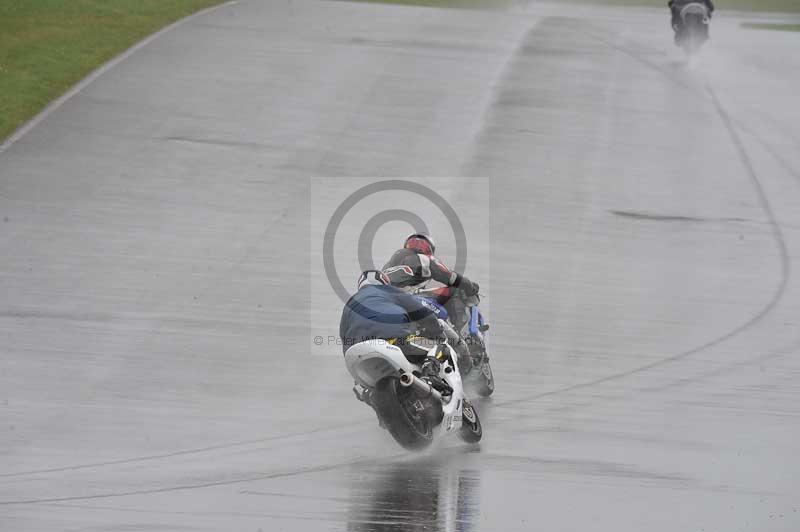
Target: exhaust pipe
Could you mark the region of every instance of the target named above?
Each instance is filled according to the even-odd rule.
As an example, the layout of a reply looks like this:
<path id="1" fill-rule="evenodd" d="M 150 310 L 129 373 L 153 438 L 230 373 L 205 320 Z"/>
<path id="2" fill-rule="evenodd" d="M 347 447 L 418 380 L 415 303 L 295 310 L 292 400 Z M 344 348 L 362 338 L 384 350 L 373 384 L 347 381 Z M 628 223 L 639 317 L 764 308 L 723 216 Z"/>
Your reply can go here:
<path id="1" fill-rule="evenodd" d="M 424 398 L 431 398 L 441 405 L 443 403 L 441 393 L 425 381 L 414 376 L 412 373 L 404 372 L 400 377 L 400 384 L 405 387 L 411 387 Z"/>

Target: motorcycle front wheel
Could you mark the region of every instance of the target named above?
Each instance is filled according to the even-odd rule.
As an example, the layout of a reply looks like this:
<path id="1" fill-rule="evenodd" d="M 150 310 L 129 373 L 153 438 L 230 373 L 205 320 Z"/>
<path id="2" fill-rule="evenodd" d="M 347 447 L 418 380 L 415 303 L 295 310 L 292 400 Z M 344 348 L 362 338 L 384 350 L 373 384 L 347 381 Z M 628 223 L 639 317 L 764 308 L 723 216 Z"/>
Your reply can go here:
<path id="1" fill-rule="evenodd" d="M 461 439 L 467 443 L 476 443 L 480 441 L 482 437 L 482 426 L 476 410 L 470 402 L 464 399 L 462 410 L 462 424 L 459 435 L 460 435 Z"/>
<path id="2" fill-rule="evenodd" d="M 489 397 L 494 391 L 495 387 L 493 373 L 488 359 L 484 359 L 481 364 L 480 368 L 478 368 L 480 372 L 478 379 L 478 384 L 476 388 L 476 393 L 482 397 Z"/>
<path id="3" fill-rule="evenodd" d="M 470 347 L 476 353 L 475 361 L 471 370 L 464 380 L 469 384 L 470 388 L 480 397 L 488 397 L 494 392 L 495 384 L 493 374 L 485 348 L 481 343 Z"/>

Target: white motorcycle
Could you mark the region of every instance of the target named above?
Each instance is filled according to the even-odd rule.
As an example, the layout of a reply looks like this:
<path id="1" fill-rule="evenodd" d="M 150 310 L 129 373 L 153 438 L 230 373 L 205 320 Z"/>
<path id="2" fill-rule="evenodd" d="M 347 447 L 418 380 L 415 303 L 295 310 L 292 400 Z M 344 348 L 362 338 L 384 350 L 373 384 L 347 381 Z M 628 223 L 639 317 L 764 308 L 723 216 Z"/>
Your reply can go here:
<path id="1" fill-rule="evenodd" d="M 474 443 L 480 441 L 483 433 L 476 409 L 465 396 L 455 354 L 446 342 L 427 345 L 429 357 L 434 357 L 440 361 L 439 377 L 449 389 L 438 390 L 420 376 L 420 367 L 407 359 L 400 348 L 384 340 L 370 340 L 353 345 L 345 353 L 345 362 L 348 370 L 355 380 L 354 391 L 359 399 L 369 403 L 375 410 L 382 425 L 402 447 L 411 450 L 422 449 L 429 445 L 440 435 L 456 432 L 465 442 Z"/>

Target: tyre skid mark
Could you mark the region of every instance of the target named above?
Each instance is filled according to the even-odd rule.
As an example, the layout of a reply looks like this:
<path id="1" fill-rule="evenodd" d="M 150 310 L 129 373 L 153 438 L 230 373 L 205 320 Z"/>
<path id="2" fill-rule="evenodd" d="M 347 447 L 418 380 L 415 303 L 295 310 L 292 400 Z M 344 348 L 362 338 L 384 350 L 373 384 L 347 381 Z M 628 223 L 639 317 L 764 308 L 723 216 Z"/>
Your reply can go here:
<path id="1" fill-rule="evenodd" d="M 753 315 L 745 322 L 723 334 L 692 349 L 648 363 L 633 369 L 549 391 L 496 403 L 492 403 L 494 407 L 508 407 L 524 402 L 532 402 L 544 398 L 593 387 L 642 373 L 695 355 L 725 342 L 748 330 L 759 323 L 776 308 L 786 292 L 791 274 L 791 258 L 780 226 L 761 182 L 738 132 L 742 128 L 732 118 L 722 106 L 712 88 L 707 85 L 704 93 L 698 88 L 675 78 L 660 65 L 649 60 L 592 32 L 585 32 L 592 38 L 630 57 L 644 65 L 663 74 L 670 82 L 695 95 L 710 100 L 728 133 L 738 156 L 755 190 L 758 201 L 768 220 L 780 257 L 780 280 L 772 295 L 761 310 Z M 785 161 L 779 160 L 780 164 L 785 165 Z M 770 150 L 771 155 L 777 155 Z"/>
<path id="2" fill-rule="evenodd" d="M 42 469 L 0 474 L 0 478 L 6 478 L 30 476 L 43 474 L 97 468 L 134 463 L 159 460 L 181 456 L 200 454 L 250 445 L 284 440 L 344 429 L 366 424 L 366 422 L 359 421 L 328 427 L 323 427 L 305 431 L 247 440 L 214 445 L 198 448 L 181 450 L 168 453 L 149 455 L 106 461 L 89 463 Z"/>
<path id="3" fill-rule="evenodd" d="M 124 490 L 84 495 L 44 498 L 35 498 L 5 501 L 0 501 L 0 506 L 23 505 L 51 503 L 62 503 L 74 501 L 105 499 L 141 495 L 147 495 L 233 485 L 259 481 L 277 479 L 330 471 L 348 467 L 381 463 L 387 460 L 404 456 L 401 454 L 371 458 L 360 458 L 353 460 L 294 469 L 281 472 L 265 472 L 255 475 L 224 480 L 201 482 L 133 490 Z"/>

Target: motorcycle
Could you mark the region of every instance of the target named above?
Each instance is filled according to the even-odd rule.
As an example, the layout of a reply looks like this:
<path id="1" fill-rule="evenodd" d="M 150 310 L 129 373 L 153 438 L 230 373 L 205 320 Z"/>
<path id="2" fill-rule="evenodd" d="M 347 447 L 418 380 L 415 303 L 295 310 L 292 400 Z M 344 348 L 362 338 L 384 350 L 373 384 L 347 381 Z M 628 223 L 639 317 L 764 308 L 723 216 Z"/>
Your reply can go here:
<path id="1" fill-rule="evenodd" d="M 403 448 L 410 450 L 418 450 L 427 447 L 441 434 L 457 433 L 466 443 L 477 443 L 482 438 L 482 428 L 477 412 L 465 395 L 458 367 L 457 357 L 446 341 L 440 343 L 433 341 L 424 347 L 429 348 L 428 355 L 440 361 L 438 379 L 446 385 L 437 389 L 421 376 L 420 366 L 409 361 L 400 348 L 384 340 L 377 339 L 358 343 L 347 349 L 344 356 L 347 369 L 355 380 L 354 392 L 359 399 L 371 405 L 377 413 L 380 423 Z"/>
<path id="2" fill-rule="evenodd" d="M 709 30 L 710 16 L 708 8 L 704 4 L 697 2 L 686 4 L 680 11 L 679 16 L 681 21 L 681 25 L 676 31 L 676 44 L 682 47 L 686 54 L 690 56 L 697 52 L 701 47 L 709 38 Z"/>
<path id="3" fill-rule="evenodd" d="M 451 337 L 460 338 L 467 346 L 471 359 L 471 364 L 462 364 L 463 370 L 462 377 L 469 388 L 473 389 L 480 397 L 488 397 L 494 392 L 495 382 L 486 347 L 484 333 L 490 329 L 478 307 L 480 300 L 480 295 L 466 296 L 463 291 L 456 289 L 450 298 L 451 288 L 443 287 L 419 289 L 413 294 L 420 302 L 435 313 L 437 317 L 445 323 L 445 332 Z M 449 299 L 449 305 L 454 312 L 449 312 L 442 303 L 443 299 Z"/>

